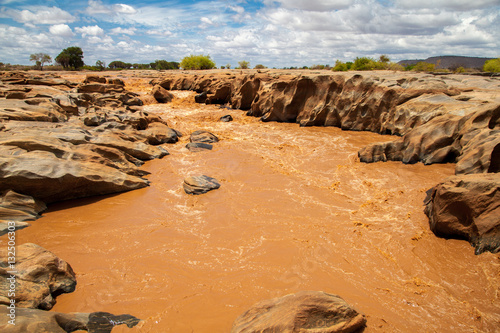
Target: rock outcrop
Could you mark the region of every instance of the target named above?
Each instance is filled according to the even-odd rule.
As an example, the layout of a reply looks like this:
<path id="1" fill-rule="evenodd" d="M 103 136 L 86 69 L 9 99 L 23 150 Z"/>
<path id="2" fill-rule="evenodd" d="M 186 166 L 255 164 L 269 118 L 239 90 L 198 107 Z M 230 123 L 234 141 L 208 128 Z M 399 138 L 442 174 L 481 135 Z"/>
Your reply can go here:
<path id="1" fill-rule="evenodd" d="M 354 332 L 361 332 L 365 326 L 366 322 L 366 317 L 347 304 L 341 297 L 321 292 L 304 291 L 298 293 L 260 302 L 255 305 L 235 320 L 231 333 L 281 332 L 298 332 L 332 333 L 339 332 L 345 333 Z"/>
<path id="2" fill-rule="evenodd" d="M 34 220 L 40 217 L 40 213 L 46 209 L 46 205 L 41 201 L 29 196 L 17 193 L 11 190 L 6 190 L 0 197 L 0 221 L 23 221 Z"/>
<path id="3" fill-rule="evenodd" d="M 7 73 L 0 77 L 0 95 L 24 99 L 0 99 L 0 186 L 2 192 L 11 190 L 23 195 L 27 195 L 46 203 L 88 196 L 108 194 L 136 189 L 148 186 L 148 181 L 142 177 L 148 174 L 138 168 L 147 160 L 164 157 L 168 153 L 162 144 L 177 142 L 179 133 L 172 129 L 160 117 L 150 115 L 138 109 L 142 103 L 138 95 L 126 90 L 122 80 L 105 78 L 97 76 L 89 76 L 79 85 L 48 77 L 35 80 L 23 73 Z"/>
<path id="4" fill-rule="evenodd" d="M 68 293 L 74 291 L 76 284 L 75 274 L 70 265 L 49 251 L 35 244 L 28 243 L 16 246 L 15 255 L 15 270 L 11 269 L 7 259 L 12 255 L 8 255 L 7 247 L 0 249 L 0 304 L 10 305 L 10 298 L 8 297 L 10 285 L 15 283 L 15 301 L 16 307 L 21 307 L 48 310 L 52 308 L 56 301 L 55 298 L 62 293 Z M 15 277 L 14 281 L 11 277 Z"/>
<path id="5" fill-rule="evenodd" d="M 124 325 L 131 328 L 137 325 L 141 320 L 128 314 L 120 315 L 115 315 L 105 312 L 83 313 L 62 313 L 35 309 L 17 308 L 15 311 L 15 320 L 11 322 L 16 325 L 9 324 L 8 321 L 13 320 L 9 318 L 10 310 L 7 306 L 0 306 L 0 316 L 8 319 L 6 324 L 0 325 L 0 329 L 5 333 L 43 332 L 58 333 L 64 333 L 78 331 L 86 331 L 90 333 L 110 333 L 115 326 Z"/>
<path id="6" fill-rule="evenodd" d="M 490 173 L 488 174 L 478 174 L 464 175 L 451 177 L 429 190 L 426 200 L 425 212 L 429 219 L 430 227 L 435 234 L 442 237 L 461 238 L 469 241 L 475 248 L 476 255 L 488 250 L 495 253 L 500 251 L 500 173 Z"/>

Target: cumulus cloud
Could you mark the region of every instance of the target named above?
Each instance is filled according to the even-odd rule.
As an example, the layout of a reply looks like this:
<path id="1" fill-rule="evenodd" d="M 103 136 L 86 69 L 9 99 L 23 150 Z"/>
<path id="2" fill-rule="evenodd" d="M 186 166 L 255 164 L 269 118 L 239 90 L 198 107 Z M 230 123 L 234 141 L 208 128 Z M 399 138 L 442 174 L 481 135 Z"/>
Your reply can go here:
<path id="1" fill-rule="evenodd" d="M 12 9 L 2 9 L 1 17 L 6 17 L 11 18 L 17 22 L 31 25 L 42 24 L 56 24 L 69 23 L 74 22 L 76 18 L 69 13 L 61 9 L 56 7 L 37 6 L 30 8 L 31 10 L 26 9 L 22 10 Z"/>
<path id="2" fill-rule="evenodd" d="M 129 28 L 128 28 L 116 27 L 118 28 L 113 28 L 111 31 L 112 34 L 116 34 L 116 35 L 120 34 L 131 35 L 135 35 L 135 33 L 137 29 L 133 27 Z"/>
<path id="3" fill-rule="evenodd" d="M 73 37 L 74 35 L 73 31 L 72 30 L 68 25 L 64 24 L 56 24 L 58 25 L 54 25 L 50 26 L 49 31 L 51 34 L 62 37 Z"/>
<path id="4" fill-rule="evenodd" d="M 461 11 L 468 11 L 468 10 L 484 8 L 493 6 L 497 6 L 500 4 L 498 0 L 473 0 L 475 1 L 467 0 L 442 0 L 438 1 L 434 0 L 421 0 L 417 1 L 413 0 L 395 0 L 396 6 L 404 8 L 410 8 L 414 9 L 417 8 L 440 9 L 445 9 Z"/>
<path id="5" fill-rule="evenodd" d="M 86 8 L 86 13 L 91 14 L 89 15 L 102 14 L 112 15 L 121 14 L 133 14 L 137 13 L 137 10 L 131 6 L 126 4 L 117 4 L 109 6 L 104 5 L 101 0 L 89 0 L 87 10 Z"/>
<path id="6" fill-rule="evenodd" d="M 96 25 L 94 26 L 89 26 L 79 27 L 75 28 L 76 32 L 80 33 L 83 37 L 88 36 L 97 36 L 102 35 L 104 34 L 104 30 L 98 26 Z"/>
<path id="7" fill-rule="evenodd" d="M 282 8 L 293 9 L 297 9 L 311 11 L 329 11 L 343 9 L 347 8 L 354 4 L 354 0 L 264 0 L 264 3 L 271 4 L 276 2 L 280 4 Z"/>

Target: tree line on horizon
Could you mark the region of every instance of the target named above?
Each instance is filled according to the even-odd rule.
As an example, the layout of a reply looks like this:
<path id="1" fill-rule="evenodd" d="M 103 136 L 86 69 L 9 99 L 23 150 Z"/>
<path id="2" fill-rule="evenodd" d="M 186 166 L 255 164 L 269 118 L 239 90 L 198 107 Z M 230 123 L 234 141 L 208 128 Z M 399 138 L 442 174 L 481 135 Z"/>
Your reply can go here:
<path id="1" fill-rule="evenodd" d="M 102 71 L 106 69 L 115 70 L 132 69 L 173 70 L 181 69 L 188 70 L 196 70 L 217 69 L 216 65 L 209 55 L 190 55 L 183 58 L 181 62 L 161 60 L 155 60 L 154 62 L 142 64 L 138 63 L 130 63 L 117 60 L 110 62 L 107 66 L 103 61 L 99 60 L 93 66 L 85 65 L 83 58 L 83 50 L 77 46 L 73 46 L 62 50 L 54 59 L 54 62 L 66 70 L 82 70 Z M 379 70 L 405 71 L 444 72 L 451 72 L 459 73 L 468 72 L 474 70 L 460 66 L 453 68 L 439 68 L 439 60 L 437 64 L 422 61 L 404 66 L 398 63 L 391 62 L 387 55 L 381 55 L 378 60 L 368 57 L 358 57 L 351 62 L 343 62 L 337 59 L 334 66 L 326 65 L 317 65 L 298 67 L 285 67 L 282 69 L 302 69 L 344 71 L 354 70 L 356 71 Z M 52 62 L 52 57 L 44 53 L 36 53 L 30 55 L 30 61 L 36 62 L 32 68 L 43 70 L 44 64 Z M 482 71 L 500 73 L 500 58 L 485 61 Z M 239 62 L 235 69 L 250 69 L 250 63 L 244 60 Z M 266 69 L 267 67 L 261 64 L 257 64 L 253 69 Z M 7 67 L 21 67 L 20 65 L 8 66 L 0 62 L 0 68 Z M 222 69 L 231 69 L 231 65 L 229 64 L 219 67 Z"/>

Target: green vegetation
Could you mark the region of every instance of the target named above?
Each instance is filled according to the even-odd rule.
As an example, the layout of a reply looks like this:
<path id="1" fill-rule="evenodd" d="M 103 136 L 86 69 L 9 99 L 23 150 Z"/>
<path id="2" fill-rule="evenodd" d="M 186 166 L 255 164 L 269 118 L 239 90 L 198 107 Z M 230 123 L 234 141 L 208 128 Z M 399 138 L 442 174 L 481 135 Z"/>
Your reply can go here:
<path id="1" fill-rule="evenodd" d="M 237 63 L 240 65 L 239 66 L 238 69 L 249 69 L 250 65 L 250 62 L 246 61 L 241 61 Z"/>
<path id="2" fill-rule="evenodd" d="M 330 65 L 326 64 L 327 65 L 320 65 L 314 64 L 314 65 L 310 67 L 310 69 L 315 70 L 329 70 L 331 69 Z"/>
<path id="3" fill-rule="evenodd" d="M 55 59 L 56 62 L 63 66 L 64 69 L 71 68 L 76 70 L 84 66 L 83 57 L 83 52 L 81 48 L 76 46 L 65 48 Z"/>
<path id="4" fill-rule="evenodd" d="M 254 69 L 266 69 L 267 67 L 261 64 L 259 64 L 255 66 Z"/>
<path id="5" fill-rule="evenodd" d="M 410 70 L 415 71 L 421 71 L 430 72 L 435 70 L 435 64 L 433 64 L 425 62 L 418 62 L 417 64 L 413 66 Z"/>
<path id="6" fill-rule="evenodd" d="M 210 55 L 206 55 L 200 54 L 202 55 L 191 55 L 183 58 L 180 64 L 180 67 L 186 70 L 198 70 L 211 69 L 216 68 L 216 66 L 215 62 L 211 59 Z"/>
<path id="7" fill-rule="evenodd" d="M 169 70 L 178 69 L 180 68 L 180 64 L 177 62 L 169 62 L 165 60 L 155 60 L 155 62 L 148 65 L 152 68 L 158 70 Z M 134 63 L 134 68 L 136 68 L 135 65 Z"/>
<path id="8" fill-rule="evenodd" d="M 43 53 L 36 53 L 30 55 L 30 61 L 35 61 L 35 66 L 41 70 L 43 70 L 43 67 L 44 63 L 48 63 L 52 62 L 52 59 L 50 55 Z"/>
<path id="9" fill-rule="evenodd" d="M 129 69 L 133 66 L 132 65 L 131 63 L 127 63 L 120 61 L 113 61 L 109 63 L 108 67 L 111 69 Z"/>
<path id="10" fill-rule="evenodd" d="M 488 72 L 492 72 L 499 73 L 500 71 L 500 58 L 496 58 L 498 59 L 494 59 L 486 61 L 483 67 L 483 71 Z"/>

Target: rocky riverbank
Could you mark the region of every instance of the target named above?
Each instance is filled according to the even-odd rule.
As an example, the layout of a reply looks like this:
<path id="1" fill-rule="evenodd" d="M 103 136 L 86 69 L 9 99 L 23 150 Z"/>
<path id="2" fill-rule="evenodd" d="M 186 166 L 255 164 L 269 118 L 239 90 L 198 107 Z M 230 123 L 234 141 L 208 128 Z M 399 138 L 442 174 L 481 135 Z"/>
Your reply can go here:
<path id="1" fill-rule="evenodd" d="M 243 111 L 264 121 L 296 122 L 303 126 L 335 126 L 346 130 L 369 131 L 397 136 L 395 141 L 369 145 L 359 151 L 360 160 L 367 163 L 393 160 L 405 163 L 456 163 L 456 175 L 429 190 L 425 210 L 432 230 L 439 236 L 469 240 L 476 248 L 476 253 L 500 251 L 500 179 L 498 173 L 500 169 L 500 80 L 492 78 L 454 75 L 442 77 L 424 74 L 367 73 L 325 74 L 310 72 L 287 73 L 279 72 L 247 72 L 232 71 L 212 73 L 167 73 L 158 78 L 151 76 L 151 84 L 143 95 L 128 90 L 122 79 L 90 75 L 81 80 L 69 80 L 46 73 L 1 73 L 0 81 L 0 235 L 26 227 L 46 209 L 46 204 L 72 199 L 127 191 L 148 187 L 147 172 L 140 168 L 145 161 L 162 158 L 169 154 L 165 145 L 177 142 L 181 134 L 160 117 L 143 111 L 143 103 L 169 103 L 175 98 L 168 90 L 194 90 L 197 103 L 221 104 L 232 112 Z M 19 313 L 23 320 L 12 332 L 49 328 L 54 331 L 65 330 L 111 331 L 116 320 L 132 327 L 140 320 L 130 315 L 115 316 L 106 312 L 66 314 L 44 311 L 51 308 L 60 294 L 74 291 L 77 282 L 72 267 L 54 254 L 34 244 L 19 244 L 19 261 L 17 305 L 23 308 Z M 302 326 L 327 331 L 332 327 L 362 329 L 366 322 L 366 317 L 326 293 L 299 294 L 261 303 L 241 316 L 234 325 L 233 331 L 245 331 L 252 327 L 270 327 L 269 317 L 262 313 L 253 321 L 250 315 L 265 305 L 279 305 L 274 312 L 285 314 L 290 320 L 279 323 L 280 327 Z M 200 194 L 219 187 L 220 183 L 209 177 L 199 179 L 194 176 L 186 178 L 183 185 L 186 193 Z M 191 151 L 210 151 L 219 138 L 206 131 L 193 132 L 187 148 Z M 0 311 L 8 313 L 8 289 L 1 289 L 0 294 Z M 8 286 L 8 261 L 3 259 L 0 270 L 3 285 Z M 310 314 L 321 311 L 321 318 Z M 297 314 L 304 320 L 294 321 Z M 330 320 L 332 314 L 339 321 Z"/>
<path id="2" fill-rule="evenodd" d="M 468 207 L 460 214 L 451 208 L 457 198 L 444 191 L 441 183 L 441 191 L 432 190 L 426 203 L 431 229 L 439 236 L 468 239 L 475 247 L 478 254 L 484 251 L 500 252 L 500 218 L 484 218 L 484 214 L 499 217 L 500 211 L 500 79 L 462 75 L 437 76 L 429 74 L 383 73 L 324 75 L 309 73 L 296 75 L 280 73 L 256 73 L 248 74 L 173 74 L 152 82 L 157 87 L 174 90 L 193 90 L 200 93 L 196 102 L 226 104 L 233 108 L 247 111 L 247 115 L 259 117 L 264 121 L 296 122 L 303 126 L 335 126 L 346 130 L 367 131 L 401 136 L 394 141 L 380 144 L 371 144 L 359 151 L 360 161 L 368 163 L 391 160 L 406 163 L 456 163 L 456 176 L 472 174 L 491 174 L 474 177 L 483 185 L 470 186 L 470 181 L 459 182 L 458 187 L 470 193 L 461 199 L 459 206 Z M 487 204 L 477 205 L 474 201 L 483 194 L 484 182 L 488 183 L 486 195 L 492 198 Z M 448 201 L 444 206 L 433 205 L 434 200 Z M 454 216 L 453 227 L 445 216 Z M 489 236 L 483 239 L 483 233 Z"/>

